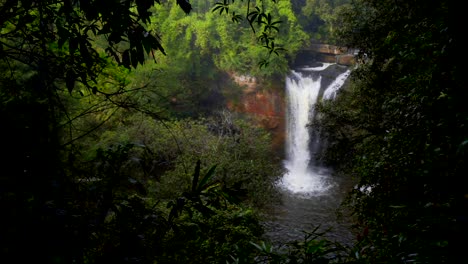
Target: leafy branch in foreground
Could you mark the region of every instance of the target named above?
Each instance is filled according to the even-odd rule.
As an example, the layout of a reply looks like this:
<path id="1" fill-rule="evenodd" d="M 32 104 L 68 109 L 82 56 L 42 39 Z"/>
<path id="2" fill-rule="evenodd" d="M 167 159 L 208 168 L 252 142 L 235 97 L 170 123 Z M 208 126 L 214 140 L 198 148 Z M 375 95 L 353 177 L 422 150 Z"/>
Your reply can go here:
<path id="1" fill-rule="evenodd" d="M 165 54 L 164 50 L 158 36 L 147 29 L 152 14 L 149 10 L 160 1 L 148 0 L 124 0 L 110 5 L 104 1 L 67 1 L 47 0 L 41 1 L 19 0 L 6 0 L 0 7 L 0 12 L 3 16 L 0 20 L 0 45 L 1 49 L 0 59 L 8 63 L 12 62 L 21 63 L 41 73 L 44 81 L 49 85 L 58 79 L 64 82 L 70 94 L 74 89 L 76 80 L 91 90 L 95 90 L 97 77 L 108 64 L 101 54 L 102 49 L 120 65 L 130 69 L 144 63 L 146 56 L 154 56 L 155 50 Z M 183 0 L 177 0 L 177 3 L 187 15 L 191 9 L 190 2 Z M 105 39 L 105 47 L 101 48 L 94 43 L 97 38 Z"/>

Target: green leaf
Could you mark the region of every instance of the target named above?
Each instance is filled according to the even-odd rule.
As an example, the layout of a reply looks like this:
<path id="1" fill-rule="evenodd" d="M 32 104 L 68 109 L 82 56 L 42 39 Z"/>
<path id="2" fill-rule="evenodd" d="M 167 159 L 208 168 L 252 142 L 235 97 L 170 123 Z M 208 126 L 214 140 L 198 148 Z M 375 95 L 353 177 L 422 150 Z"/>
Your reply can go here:
<path id="1" fill-rule="evenodd" d="M 310 254 L 313 254 L 318 252 L 321 251 L 323 247 L 324 247 L 326 242 L 323 240 L 322 240 L 318 242 L 314 241 L 311 242 L 314 242 L 308 245 L 307 246 L 306 252 Z"/>
<path id="2" fill-rule="evenodd" d="M 214 175 L 215 170 L 217 166 L 218 165 L 213 165 L 205 175 L 201 181 L 198 187 L 198 192 L 201 192 L 207 183 Z"/>
<path id="3" fill-rule="evenodd" d="M 234 11 L 232 14 L 232 21 L 238 23 L 239 23 L 240 20 L 242 20 L 242 16 L 237 14 L 236 15 Z"/>
<path id="4" fill-rule="evenodd" d="M 191 5 L 188 0 L 177 0 L 177 3 L 186 14 L 189 14 L 192 8 Z"/>
<path id="5" fill-rule="evenodd" d="M 114 57 L 114 59 L 118 62 L 116 63 L 121 64 L 120 58 L 119 57 L 115 51 L 110 47 L 106 48 L 105 51 L 107 51 L 110 55 Z"/>
<path id="6" fill-rule="evenodd" d="M 250 241 L 248 242 L 260 251 L 263 251 L 263 248 L 259 245 L 253 242 Z"/>
<path id="7" fill-rule="evenodd" d="M 212 12 L 214 12 L 219 9 L 222 9 L 223 7 L 224 6 L 220 3 L 216 3 L 215 5 L 218 5 L 216 7 L 212 9 Z"/>
<path id="8" fill-rule="evenodd" d="M 269 65 L 269 61 L 265 59 L 262 59 L 258 64 L 260 68 L 263 68 L 268 66 Z"/>

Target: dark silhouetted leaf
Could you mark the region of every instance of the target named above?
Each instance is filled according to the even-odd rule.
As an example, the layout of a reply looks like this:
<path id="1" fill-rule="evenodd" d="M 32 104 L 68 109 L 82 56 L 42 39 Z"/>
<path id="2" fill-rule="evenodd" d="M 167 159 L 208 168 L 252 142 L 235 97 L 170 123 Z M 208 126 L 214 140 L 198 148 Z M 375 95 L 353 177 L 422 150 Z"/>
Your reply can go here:
<path id="1" fill-rule="evenodd" d="M 78 42 L 76 38 L 70 38 L 69 43 L 69 50 L 70 54 L 74 54 L 78 47 Z"/>
<path id="2" fill-rule="evenodd" d="M 200 170 L 201 162 L 199 159 L 196 164 L 195 170 L 193 175 L 192 184 L 192 192 L 195 193 L 197 189 L 199 177 L 200 175 Z"/>
<path id="3" fill-rule="evenodd" d="M 66 75 L 65 78 L 67 90 L 68 90 L 70 94 L 71 94 L 73 90 L 75 85 L 75 81 L 76 77 L 74 72 L 72 71 L 74 70 L 69 70 Z"/>
<path id="4" fill-rule="evenodd" d="M 214 175 L 215 170 L 217 166 L 215 165 L 211 167 L 200 182 L 198 188 L 197 186 L 197 191 L 200 192 L 207 187 L 207 183 Z"/>
<path id="5" fill-rule="evenodd" d="M 137 46 L 136 47 L 136 54 L 137 60 L 142 66 L 144 63 L 145 58 L 144 55 L 144 51 L 142 46 L 141 44 Z"/>
<path id="6" fill-rule="evenodd" d="M 122 62 L 123 66 L 129 69 L 130 69 L 130 52 L 128 49 L 124 51 L 122 55 Z"/>
<path id="7" fill-rule="evenodd" d="M 189 14 L 192 8 L 191 5 L 188 0 L 177 0 L 177 3 L 182 9 L 186 14 Z"/>

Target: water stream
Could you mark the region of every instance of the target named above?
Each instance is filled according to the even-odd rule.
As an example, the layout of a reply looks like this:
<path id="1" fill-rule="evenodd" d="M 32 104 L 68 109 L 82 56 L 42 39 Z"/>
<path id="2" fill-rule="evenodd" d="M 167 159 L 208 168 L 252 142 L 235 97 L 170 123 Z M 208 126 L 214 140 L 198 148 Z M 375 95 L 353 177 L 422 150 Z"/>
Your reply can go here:
<path id="1" fill-rule="evenodd" d="M 332 170 L 322 165 L 316 158 L 320 153 L 324 142 L 317 131 L 310 129 L 309 125 L 313 123 L 316 116 L 314 106 L 318 100 L 333 100 L 349 75 L 351 71 L 336 64 L 324 63 L 315 67 L 303 67 L 292 71 L 286 79 L 287 116 L 286 139 L 286 160 L 284 160 L 284 166 L 287 171 L 278 185 L 278 189 L 282 198 L 281 203 L 272 207 L 269 211 L 270 218 L 264 224 L 266 231 L 266 237 L 274 243 L 280 244 L 303 239 L 306 231 L 312 231 L 315 227 L 320 226 L 319 230 L 323 231 L 330 228 L 325 237 L 331 240 L 350 245 L 354 237 L 350 230 L 350 222 L 345 219 L 337 219 L 337 211 L 346 194 L 352 186 L 348 178 L 334 175 Z"/>

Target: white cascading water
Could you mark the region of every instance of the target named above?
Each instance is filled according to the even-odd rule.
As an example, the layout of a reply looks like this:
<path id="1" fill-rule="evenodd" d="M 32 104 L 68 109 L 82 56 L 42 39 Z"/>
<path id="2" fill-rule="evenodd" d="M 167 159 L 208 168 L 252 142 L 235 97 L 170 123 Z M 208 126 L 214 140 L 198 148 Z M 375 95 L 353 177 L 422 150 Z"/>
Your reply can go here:
<path id="1" fill-rule="evenodd" d="M 307 125 L 311 123 L 311 117 L 314 116 L 314 106 L 318 99 L 321 86 L 321 81 L 322 77 L 320 75 L 314 79 L 311 75 L 293 71 L 286 79 L 286 94 L 288 102 L 287 111 L 287 132 L 286 144 L 287 158 L 284 162 L 284 166 L 287 171 L 280 183 L 280 186 L 293 193 L 311 195 L 324 193 L 330 186 L 320 168 L 314 165 L 309 147 L 310 135 Z M 334 99 L 337 91 L 344 83 L 350 72 L 346 71 L 338 76 L 324 91 L 324 99 Z M 312 68 L 303 68 L 302 71 L 322 71 L 332 64 L 324 64 L 323 66 Z"/>
<path id="2" fill-rule="evenodd" d="M 338 76 L 327 88 L 324 93 L 323 96 L 324 99 L 331 100 L 335 99 L 337 92 L 341 87 L 344 83 L 350 74 L 352 70 L 348 70 Z"/>

